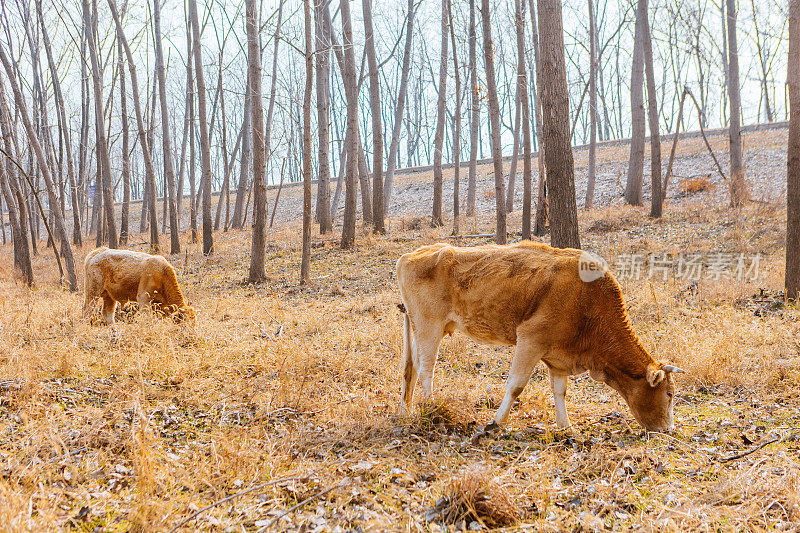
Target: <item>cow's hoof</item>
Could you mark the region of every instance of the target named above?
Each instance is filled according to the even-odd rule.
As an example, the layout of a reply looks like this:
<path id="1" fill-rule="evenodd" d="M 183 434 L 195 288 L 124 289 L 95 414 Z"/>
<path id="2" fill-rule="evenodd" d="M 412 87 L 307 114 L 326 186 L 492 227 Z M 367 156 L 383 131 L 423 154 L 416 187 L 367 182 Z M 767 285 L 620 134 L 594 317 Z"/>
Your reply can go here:
<path id="1" fill-rule="evenodd" d="M 481 438 L 488 436 L 498 431 L 501 427 L 493 420 L 482 428 L 478 429 L 474 435 L 472 436 L 470 440 L 472 444 L 478 444 Z"/>

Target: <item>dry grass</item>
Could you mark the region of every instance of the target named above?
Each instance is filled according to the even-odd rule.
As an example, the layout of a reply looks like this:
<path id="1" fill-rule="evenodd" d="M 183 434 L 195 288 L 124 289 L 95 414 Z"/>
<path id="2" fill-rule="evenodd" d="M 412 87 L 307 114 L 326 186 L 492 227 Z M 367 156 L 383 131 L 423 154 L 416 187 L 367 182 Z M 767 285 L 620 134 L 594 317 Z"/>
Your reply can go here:
<path id="1" fill-rule="evenodd" d="M 315 236 L 310 286 L 298 287 L 299 243 L 295 224 L 274 229 L 269 239 L 267 283 L 245 285 L 249 253 L 249 233 L 217 234 L 215 256 L 204 258 L 195 245 L 173 260 L 188 297 L 198 314 L 196 325 L 178 324 L 145 312 L 110 327 L 92 325 L 79 317 L 83 297 L 58 288 L 49 251 L 35 259 L 37 287 L 30 291 L 11 279 L 11 248 L 0 249 L 0 468 L 0 523 L 3 530 L 168 530 L 202 507 L 274 479 L 289 478 L 216 505 L 186 523 L 183 529 L 256 530 L 303 502 L 270 529 L 437 530 L 457 523 L 557 531 L 574 529 L 757 530 L 791 528 L 800 521 L 800 360 L 797 311 L 780 307 L 757 315 L 761 288 L 774 295 L 782 290 L 784 211 L 764 204 L 734 212 L 716 207 L 701 196 L 667 208 L 664 220 L 650 221 L 644 211 L 616 206 L 580 213 L 583 246 L 610 258 L 629 253 L 721 250 L 762 254 L 761 279 L 748 281 L 702 279 L 694 286 L 675 280 L 630 280 L 621 282 L 634 325 L 652 353 L 689 371 L 678 379 L 677 434 L 670 436 L 643 434 L 618 394 L 582 375 L 571 381 L 567 405 L 576 430 L 571 435 L 555 431 L 552 398 L 544 372 L 538 368 L 511 416 L 509 430 L 472 444 L 474 425 L 488 422 L 503 394 L 511 349 L 475 345 L 459 333 L 443 342 L 436 377 L 436 400 L 405 420 L 394 415 L 399 396 L 401 335 L 393 264 L 401 253 L 447 235 L 451 229 L 395 220 L 389 237 L 361 237 L 354 251 L 339 250 L 335 239 Z M 491 220 L 464 220 L 462 228 L 472 234 L 492 233 Z M 780 440 L 754 453 L 721 463 L 775 436 Z M 517 212 L 509 218 L 509 228 L 520 227 Z"/>

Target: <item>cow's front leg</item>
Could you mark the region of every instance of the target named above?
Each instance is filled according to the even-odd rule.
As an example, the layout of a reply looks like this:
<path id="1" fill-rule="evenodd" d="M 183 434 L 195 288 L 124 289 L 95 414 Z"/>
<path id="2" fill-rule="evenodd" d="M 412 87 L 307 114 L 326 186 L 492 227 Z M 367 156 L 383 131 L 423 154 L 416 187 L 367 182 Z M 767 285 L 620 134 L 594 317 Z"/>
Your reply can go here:
<path id="1" fill-rule="evenodd" d="M 542 348 L 537 344 L 523 338 L 518 340 L 515 351 L 506 385 L 506 392 L 502 403 L 495 415 L 493 425 L 500 426 L 504 425 L 514 402 L 519 396 L 528 382 L 536 365 L 540 360 L 543 354 Z"/>
<path id="2" fill-rule="evenodd" d="M 110 325 L 114 324 L 115 320 L 115 311 L 117 303 L 115 299 L 108 295 L 103 295 L 103 307 L 102 312 L 105 322 Z"/>
<path id="3" fill-rule="evenodd" d="M 556 422 L 557 426 L 561 429 L 566 429 L 570 427 L 570 423 L 566 408 L 565 394 L 566 394 L 568 376 L 555 374 L 550 368 L 550 377 L 551 387 L 554 398 Z"/>
<path id="4" fill-rule="evenodd" d="M 415 332 L 413 346 L 413 361 L 422 389 L 422 398 L 423 402 L 431 399 L 433 379 L 438 352 L 439 345 L 442 339 L 443 335 L 440 330 L 426 327 L 427 331 L 419 331 Z"/>

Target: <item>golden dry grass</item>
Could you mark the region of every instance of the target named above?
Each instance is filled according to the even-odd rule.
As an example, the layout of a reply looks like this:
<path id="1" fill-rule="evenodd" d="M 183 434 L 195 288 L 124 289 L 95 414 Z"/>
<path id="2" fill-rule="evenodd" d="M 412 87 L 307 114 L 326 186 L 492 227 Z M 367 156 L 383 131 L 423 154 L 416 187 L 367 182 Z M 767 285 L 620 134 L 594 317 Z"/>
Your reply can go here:
<path id="1" fill-rule="evenodd" d="M 583 246 L 610 258 L 630 253 L 700 251 L 760 252 L 762 277 L 756 281 L 702 280 L 690 289 L 686 280 L 621 280 L 635 330 L 655 356 L 684 367 L 689 374 L 678 377 L 675 435 L 644 435 L 619 395 L 584 375 L 570 380 L 567 405 L 575 428 L 572 433 L 556 432 L 549 382 L 539 367 L 513 412 L 508 430 L 474 443 L 469 440 L 477 425 L 489 420 L 502 397 L 511 349 L 475 345 L 459 333 L 443 342 L 436 377 L 436 400 L 407 419 L 394 417 L 399 394 L 401 336 L 394 263 L 400 254 L 450 233 L 394 219 L 389 237 L 360 236 L 353 251 L 339 251 L 336 240 L 315 235 L 310 286 L 298 286 L 299 230 L 292 224 L 275 229 L 269 237 L 267 282 L 255 286 L 244 283 L 249 259 L 249 233 L 216 234 L 216 254 L 206 259 L 194 245 L 173 261 L 188 298 L 199 314 L 195 325 L 176 324 L 144 312 L 114 328 L 94 326 L 79 317 L 83 297 L 58 288 L 49 250 L 35 259 L 36 288 L 31 291 L 12 280 L 11 248 L 0 249 L 0 530 L 169 530 L 206 506 L 264 483 L 284 479 L 216 505 L 182 525 L 181 530 L 255 531 L 266 526 L 274 530 L 439 530 L 457 525 L 559 531 L 576 529 L 751 530 L 788 529 L 800 522 L 800 362 L 797 311 L 763 307 L 750 296 L 762 290 L 781 291 L 785 211 L 761 203 L 736 212 L 699 200 L 668 206 L 663 220 L 651 221 L 643 210 L 613 207 L 580 213 Z M 491 220 L 465 220 L 464 232 L 492 233 Z M 776 438 L 776 442 L 741 458 L 721 462 Z M 508 227 L 520 227 L 515 213 Z"/>

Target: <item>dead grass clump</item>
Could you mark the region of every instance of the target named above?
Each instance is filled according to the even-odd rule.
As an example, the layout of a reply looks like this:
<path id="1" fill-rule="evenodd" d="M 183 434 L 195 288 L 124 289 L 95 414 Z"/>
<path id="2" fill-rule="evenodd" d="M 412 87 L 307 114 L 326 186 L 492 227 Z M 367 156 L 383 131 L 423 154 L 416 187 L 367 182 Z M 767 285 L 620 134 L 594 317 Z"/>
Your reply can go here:
<path id="1" fill-rule="evenodd" d="M 709 181 L 708 176 L 694 176 L 696 177 L 684 178 L 678 184 L 679 191 L 675 197 L 681 198 L 710 190 L 714 185 Z"/>
<path id="2" fill-rule="evenodd" d="M 458 403 L 452 398 L 442 398 L 432 399 L 420 404 L 420 408 L 418 422 L 423 429 L 430 429 L 443 427 L 448 430 L 456 429 L 461 430 L 465 429 L 473 421 L 471 415 L 465 410 L 459 407 Z"/>
<path id="3" fill-rule="evenodd" d="M 488 528 L 506 527 L 514 524 L 522 517 L 509 481 L 502 476 L 497 475 L 489 468 L 483 465 L 473 465 L 466 468 L 462 473 L 446 482 L 441 495 L 428 516 L 443 523 L 452 524 L 463 522 L 468 525 L 476 521 Z"/>

